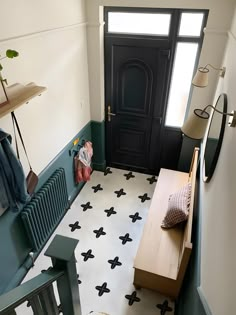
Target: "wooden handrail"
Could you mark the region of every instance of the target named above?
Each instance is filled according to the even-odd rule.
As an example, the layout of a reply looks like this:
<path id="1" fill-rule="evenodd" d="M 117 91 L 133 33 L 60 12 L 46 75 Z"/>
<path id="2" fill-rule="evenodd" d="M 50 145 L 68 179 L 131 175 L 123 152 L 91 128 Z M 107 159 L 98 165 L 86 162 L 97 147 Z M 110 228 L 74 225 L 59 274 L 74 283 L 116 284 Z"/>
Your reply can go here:
<path id="1" fill-rule="evenodd" d="M 198 161 L 199 152 L 199 148 L 197 146 L 196 148 L 195 146 L 194 151 L 191 162 L 189 173 L 189 177 L 191 177 L 191 173 L 192 173 L 194 165 L 197 165 Z"/>

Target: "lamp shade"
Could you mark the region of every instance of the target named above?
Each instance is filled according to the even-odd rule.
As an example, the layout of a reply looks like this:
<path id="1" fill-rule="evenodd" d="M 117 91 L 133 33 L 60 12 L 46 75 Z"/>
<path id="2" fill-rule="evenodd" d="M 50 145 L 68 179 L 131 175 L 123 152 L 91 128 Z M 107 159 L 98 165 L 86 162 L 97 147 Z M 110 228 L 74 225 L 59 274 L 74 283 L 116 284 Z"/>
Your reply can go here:
<path id="1" fill-rule="evenodd" d="M 205 67 L 199 67 L 192 81 L 192 83 L 194 86 L 201 87 L 206 87 L 208 84 L 208 77 L 209 69 Z"/>
<path id="2" fill-rule="evenodd" d="M 188 118 L 185 122 L 181 129 L 181 130 L 184 134 L 190 138 L 195 139 L 202 139 L 204 136 L 206 129 L 209 117 L 209 115 L 206 111 L 199 109 L 195 109 L 194 111 Z"/>

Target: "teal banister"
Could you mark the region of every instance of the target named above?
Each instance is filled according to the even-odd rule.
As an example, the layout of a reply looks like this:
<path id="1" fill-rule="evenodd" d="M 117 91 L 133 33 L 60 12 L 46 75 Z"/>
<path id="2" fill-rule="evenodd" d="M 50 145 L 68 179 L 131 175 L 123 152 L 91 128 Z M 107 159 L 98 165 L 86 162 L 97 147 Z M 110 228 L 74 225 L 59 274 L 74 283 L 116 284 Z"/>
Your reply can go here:
<path id="1" fill-rule="evenodd" d="M 29 301 L 35 315 L 36 314 L 47 314 L 58 315 L 59 313 L 54 294 L 52 284 L 53 282 L 57 281 L 57 285 L 62 309 L 64 315 L 81 315 L 81 310 L 80 305 L 76 266 L 76 261 L 74 253 L 78 240 L 59 235 L 56 235 L 46 251 L 44 255 L 51 257 L 53 266 L 51 269 L 26 282 L 1 296 L 0 297 L 0 315 L 11 315 L 15 314 L 15 308 L 26 301 Z"/>
<path id="2" fill-rule="evenodd" d="M 12 310 L 21 304 L 35 295 L 39 294 L 43 290 L 49 286 L 55 281 L 64 275 L 64 271 L 52 269 L 45 272 L 28 281 L 24 283 L 12 290 L 0 296 L 0 314 L 6 313 Z"/>
<path id="3" fill-rule="evenodd" d="M 53 240 L 49 247 L 45 253 L 45 255 L 51 257 L 53 266 L 55 269 L 64 271 L 64 276 L 58 279 L 57 284 L 63 315 L 81 315 L 81 310 L 79 296 L 79 290 L 77 276 L 76 265 L 76 261 L 74 251 L 77 245 L 78 240 L 59 235 L 56 235 Z"/>

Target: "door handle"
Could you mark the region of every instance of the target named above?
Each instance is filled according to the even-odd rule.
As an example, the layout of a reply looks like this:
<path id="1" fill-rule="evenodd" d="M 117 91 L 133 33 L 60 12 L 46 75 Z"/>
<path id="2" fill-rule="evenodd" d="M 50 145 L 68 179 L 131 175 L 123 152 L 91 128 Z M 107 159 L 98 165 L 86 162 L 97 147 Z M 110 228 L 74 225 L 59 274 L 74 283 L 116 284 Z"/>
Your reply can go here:
<path id="1" fill-rule="evenodd" d="M 112 106 L 108 105 L 108 122 L 112 121 L 111 120 L 111 116 L 115 116 L 117 115 L 111 112 L 111 107 Z"/>

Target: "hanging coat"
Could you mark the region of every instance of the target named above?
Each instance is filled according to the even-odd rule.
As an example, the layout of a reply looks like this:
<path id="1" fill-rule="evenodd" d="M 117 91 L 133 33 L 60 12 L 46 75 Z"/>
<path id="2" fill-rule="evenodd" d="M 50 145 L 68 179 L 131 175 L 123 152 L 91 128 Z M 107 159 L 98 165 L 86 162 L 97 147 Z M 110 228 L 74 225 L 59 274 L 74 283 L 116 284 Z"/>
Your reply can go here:
<path id="1" fill-rule="evenodd" d="M 29 196 L 27 192 L 26 181 L 24 172 L 22 166 L 20 162 L 16 156 L 14 151 L 11 145 L 11 136 L 0 129 L 0 176 L 3 183 L 2 187 L 1 192 L 5 197 L 7 196 L 8 203 L 11 209 L 15 210 L 19 208 L 19 203 L 23 204 L 29 200 Z"/>
<path id="2" fill-rule="evenodd" d="M 0 216 L 9 208 L 10 204 L 9 200 L 8 199 L 8 194 L 6 190 L 4 181 L 1 168 L 1 164 L 0 167 Z"/>

